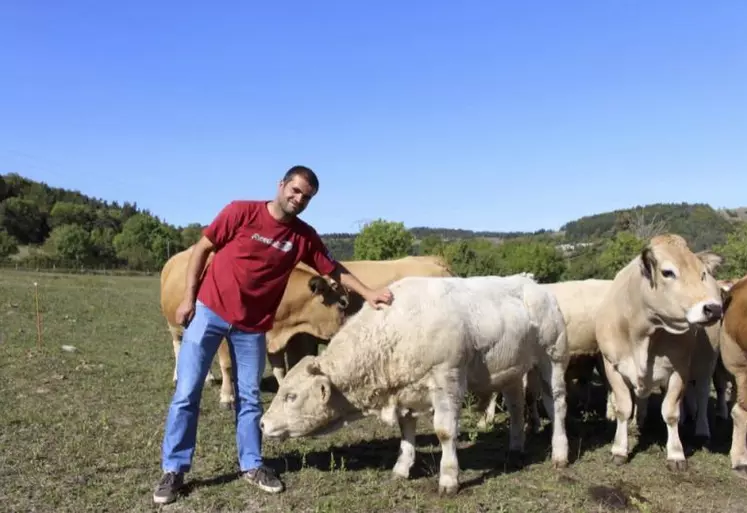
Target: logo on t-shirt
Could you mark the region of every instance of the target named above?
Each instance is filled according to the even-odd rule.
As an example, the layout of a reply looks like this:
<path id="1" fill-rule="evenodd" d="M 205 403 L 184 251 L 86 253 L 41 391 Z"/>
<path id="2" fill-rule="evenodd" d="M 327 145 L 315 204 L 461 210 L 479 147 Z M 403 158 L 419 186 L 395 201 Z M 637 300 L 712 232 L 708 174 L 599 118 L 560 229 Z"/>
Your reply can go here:
<path id="1" fill-rule="evenodd" d="M 255 240 L 259 241 L 276 248 L 284 252 L 289 252 L 293 247 L 293 242 L 289 240 L 284 241 L 276 240 L 263 236 L 258 233 L 254 233 L 251 238 Z"/>

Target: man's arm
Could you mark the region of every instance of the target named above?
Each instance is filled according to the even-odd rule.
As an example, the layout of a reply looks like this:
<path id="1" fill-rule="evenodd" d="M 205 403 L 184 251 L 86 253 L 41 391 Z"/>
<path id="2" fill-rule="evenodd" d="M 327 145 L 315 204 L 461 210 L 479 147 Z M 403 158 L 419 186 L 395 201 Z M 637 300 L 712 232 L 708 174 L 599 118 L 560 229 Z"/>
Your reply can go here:
<path id="1" fill-rule="evenodd" d="M 377 290 L 373 290 L 364 284 L 346 268 L 330 256 L 329 252 L 320 237 L 312 230 L 309 250 L 302 259 L 307 264 L 314 268 L 320 274 L 329 276 L 346 288 L 351 289 L 359 294 L 374 308 L 380 308 L 379 303 L 390 304 L 393 298 L 391 291 L 387 287 Z"/>
<path id="2" fill-rule="evenodd" d="M 344 266 L 338 262 L 335 268 L 329 276 L 345 287 L 353 290 L 363 297 L 369 304 L 375 308 L 380 308 L 379 303 L 391 304 L 393 296 L 390 290 L 386 287 L 377 290 L 373 290 L 360 281 L 357 277 Z"/>
<path id="3" fill-rule="evenodd" d="M 184 296 L 184 300 L 194 303 L 196 300 L 197 292 L 206 261 L 209 254 L 215 250 L 215 246 L 210 239 L 203 235 L 199 241 L 195 245 L 189 260 L 186 276 L 186 286 Z"/>

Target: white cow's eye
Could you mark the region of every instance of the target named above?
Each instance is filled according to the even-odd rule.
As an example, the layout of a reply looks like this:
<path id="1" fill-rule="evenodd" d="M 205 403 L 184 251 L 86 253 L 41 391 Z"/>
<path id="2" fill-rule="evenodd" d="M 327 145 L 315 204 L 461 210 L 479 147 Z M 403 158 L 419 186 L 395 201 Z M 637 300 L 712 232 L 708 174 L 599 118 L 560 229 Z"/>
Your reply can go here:
<path id="1" fill-rule="evenodd" d="M 675 272 L 672 270 L 668 269 L 664 269 L 661 273 L 663 277 L 668 278 L 675 278 Z"/>
<path id="2" fill-rule="evenodd" d="M 288 402 L 292 402 L 296 400 L 296 394 L 290 393 L 288 394 L 287 394 L 285 399 L 287 403 Z"/>

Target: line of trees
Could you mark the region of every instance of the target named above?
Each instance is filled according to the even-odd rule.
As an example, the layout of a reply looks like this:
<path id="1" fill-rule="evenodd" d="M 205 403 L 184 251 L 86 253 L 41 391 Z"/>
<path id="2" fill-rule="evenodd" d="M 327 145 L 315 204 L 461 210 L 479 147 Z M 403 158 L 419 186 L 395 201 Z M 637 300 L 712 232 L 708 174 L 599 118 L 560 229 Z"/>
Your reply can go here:
<path id="1" fill-rule="evenodd" d="M 505 274 L 529 271 L 542 281 L 594 278 L 609 278 L 638 252 L 649 237 L 666 230 L 682 234 L 695 250 L 712 249 L 722 254 L 726 261 L 720 274 L 730 277 L 747 274 L 747 223 L 725 218 L 708 205 L 674 204 L 657 204 L 590 216 L 566 224 L 561 232 L 483 232 L 422 227 L 406 229 L 403 223 L 379 219 L 364 225 L 359 234 L 337 233 L 322 235 L 332 254 L 341 260 L 364 259 L 387 259 L 416 254 L 441 255 L 458 275 Z M 0 260 L 11 256 L 22 265 L 47 268 L 95 267 L 158 271 L 171 255 L 188 247 L 200 237 L 202 226 L 195 223 L 181 228 L 171 225 L 133 203 L 119 204 L 89 197 L 77 191 L 50 187 L 15 174 L 0 175 Z"/>

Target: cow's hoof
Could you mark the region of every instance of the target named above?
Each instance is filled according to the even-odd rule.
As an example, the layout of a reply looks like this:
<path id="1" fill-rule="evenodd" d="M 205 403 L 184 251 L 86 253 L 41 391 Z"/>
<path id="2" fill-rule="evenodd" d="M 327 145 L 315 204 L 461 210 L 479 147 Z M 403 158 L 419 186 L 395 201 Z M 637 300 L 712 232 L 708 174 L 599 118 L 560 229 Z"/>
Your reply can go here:
<path id="1" fill-rule="evenodd" d="M 558 460 L 553 460 L 553 468 L 556 469 L 562 469 L 567 468 L 569 464 L 567 459 L 562 459 Z"/>
<path id="2" fill-rule="evenodd" d="M 509 450 L 507 456 L 507 464 L 508 468 L 515 469 L 521 469 L 524 465 L 525 455 L 522 451 L 516 450 Z"/>
<path id="3" fill-rule="evenodd" d="M 439 491 L 439 496 L 444 497 L 452 497 L 456 495 L 459 489 L 458 483 L 454 483 L 442 484 L 440 482 L 438 493 Z"/>
<path id="4" fill-rule="evenodd" d="M 235 403 L 232 401 L 221 401 L 220 403 L 220 407 L 225 410 L 234 410 L 235 408 Z"/>
<path id="5" fill-rule="evenodd" d="M 611 460 L 613 464 L 619 466 L 623 465 L 628 462 L 627 461 L 627 457 L 622 455 L 613 454 Z"/>
<path id="6" fill-rule="evenodd" d="M 747 465 L 743 464 L 733 468 L 732 470 L 736 476 L 737 476 L 743 479 L 747 479 Z"/>
<path id="7" fill-rule="evenodd" d="M 409 469 L 404 466 L 402 468 L 396 465 L 392 470 L 392 476 L 391 476 L 393 480 L 400 480 L 404 479 L 405 480 L 409 478 Z"/>
<path id="8" fill-rule="evenodd" d="M 686 460 L 667 460 L 667 467 L 672 471 L 684 471 L 688 469 L 688 464 Z"/>

